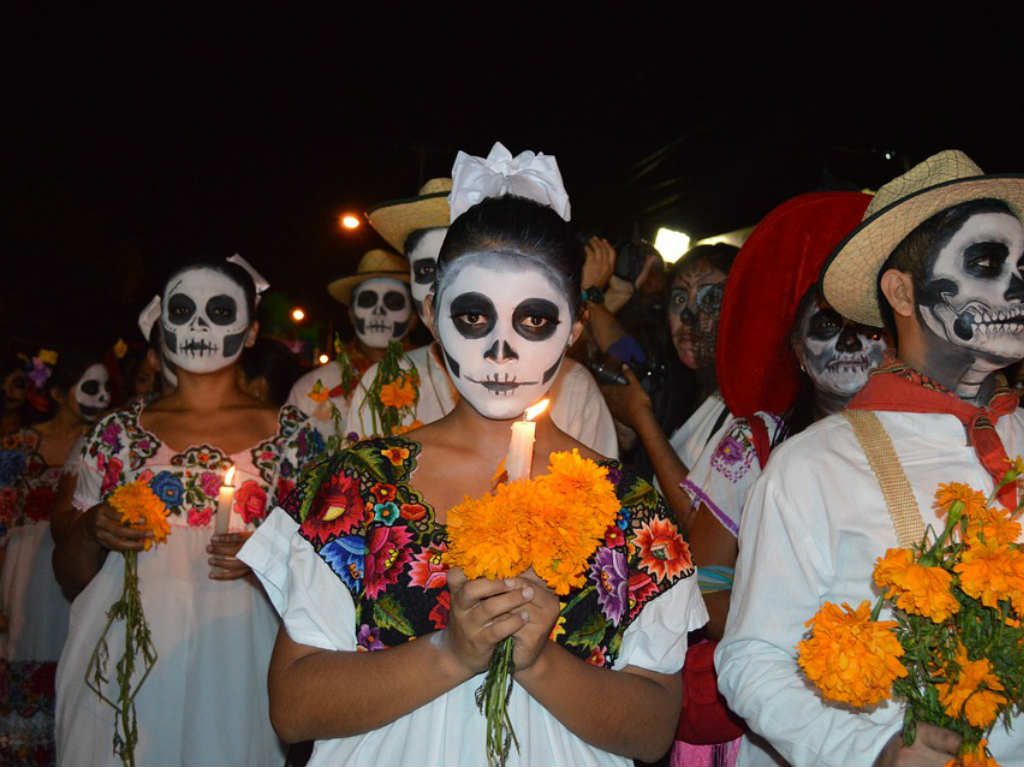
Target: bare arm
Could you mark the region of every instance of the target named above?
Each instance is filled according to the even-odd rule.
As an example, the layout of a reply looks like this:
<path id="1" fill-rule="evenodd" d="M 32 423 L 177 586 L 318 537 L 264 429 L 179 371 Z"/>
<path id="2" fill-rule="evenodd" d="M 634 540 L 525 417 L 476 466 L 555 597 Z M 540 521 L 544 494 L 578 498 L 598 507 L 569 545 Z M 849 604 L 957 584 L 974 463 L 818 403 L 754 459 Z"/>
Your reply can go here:
<path id="1" fill-rule="evenodd" d="M 684 532 L 688 530 L 693 511 L 691 498 L 680 486 L 690 472 L 678 456 L 656 420 L 651 400 L 630 369 L 625 365 L 622 370 L 629 383 L 622 385 L 617 384 L 601 386 L 601 390 L 614 417 L 631 428 L 635 432 L 651 462 L 662 493 L 679 526 Z"/>
<path id="2" fill-rule="evenodd" d="M 699 504 L 691 520 L 687 535 L 694 562 L 698 568 L 714 565 L 734 568 L 738 552 L 737 540 L 714 516 L 703 504 Z M 728 612 L 731 590 L 723 590 L 702 594 L 709 614 L 709 621 L 704 630 L 712 639 L 720 639 L 723 633 Z"/>
<path id="3" fill-rule="evenodd" d="M 344 737 L 375 730 L 427 703 L 487 668 L 495 644 L 524 626 L 520 608 L 534 593 L 520 580 L 494 581 L 483 579 L 469 581 L 454 567 L 448 574 L 452 605 L 447 629 L 383 651 L 372 652 L 330 651 L 295 643 L 282 627 L 271 659 L 268 681 L 271 721 L 279 736 L 287 742 Z"/>

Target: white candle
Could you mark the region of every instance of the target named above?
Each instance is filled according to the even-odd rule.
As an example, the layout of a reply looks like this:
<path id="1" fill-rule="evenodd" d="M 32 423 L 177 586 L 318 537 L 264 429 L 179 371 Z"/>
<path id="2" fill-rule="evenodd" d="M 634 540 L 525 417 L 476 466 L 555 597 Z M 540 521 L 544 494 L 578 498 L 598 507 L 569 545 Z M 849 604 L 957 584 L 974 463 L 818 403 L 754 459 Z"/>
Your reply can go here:
<path id="1" fill-rule="evenodd" d="M 536 425 L 534 418 L 545 410 L 549 401 L 545 399 L 525 411 L 523 419 L 513 422 L 511 429 L 511 439 L 505 463 L 508 480 L 528 479 L 531 474 Z"/>
<path id="2" fill-rule="evenodd" d="M 228 532 L 230 524 L 231 511 L 235 492 L 235 488 L 233 482 L 235 467 L 232 466 L 227 472 L 219 491 L 215 528 L 215 534 L 222 534 Z"/>

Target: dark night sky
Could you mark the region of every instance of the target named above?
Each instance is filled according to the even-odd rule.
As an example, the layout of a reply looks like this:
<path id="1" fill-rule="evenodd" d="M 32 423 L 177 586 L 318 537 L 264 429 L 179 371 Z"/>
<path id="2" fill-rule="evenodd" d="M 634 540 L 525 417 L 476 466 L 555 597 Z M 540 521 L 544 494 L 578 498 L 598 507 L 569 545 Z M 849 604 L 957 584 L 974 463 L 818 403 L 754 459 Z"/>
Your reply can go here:
<path id="1" fill-rule="evenodd" d="M 628 8 L 629 16 L 553 17 L 550 8 L 518 6 L 487 18 L 465 14 L 416 18 L 395 5 L 376 15 L 345 8 L 327 17 L 281 5 L 259 16 L 250 4 L 216 18 L 209 10 L 26 7 L 7 16 L 4 37 L 4 278 L 0 318 L 6 337 L 44 341 L 69 327 L 115 336 L 133 332 L 135 315 L 177 261 L 199 254 L 243 254 L 280 290 L 321 318 L 337 311 L 323 288 L 330 279 L 351 270 L 363 250 L 383 244 L 370 230 L 354 237 L 336 230 L 337 213 L 414 194 L 422 179 L 448 174 L 457 149 L 482 155 L 499 139 L 515 152 L 530 148 L 557 156 L 581 228 L 617 239 L 668 224 L 700 237 L 748 226 L 789 196 L 823 186 L 876 186 L 937 149 L 964 149 L 988 172 L 1023 172 L 1020 20 L 976 4 L 968 17 L 896 17 L 886 3 L 812 5 L 781 15 L 743 16 L 739 6 L 723 7 L 719 15 L 663 17 L 653 4 Z"/>

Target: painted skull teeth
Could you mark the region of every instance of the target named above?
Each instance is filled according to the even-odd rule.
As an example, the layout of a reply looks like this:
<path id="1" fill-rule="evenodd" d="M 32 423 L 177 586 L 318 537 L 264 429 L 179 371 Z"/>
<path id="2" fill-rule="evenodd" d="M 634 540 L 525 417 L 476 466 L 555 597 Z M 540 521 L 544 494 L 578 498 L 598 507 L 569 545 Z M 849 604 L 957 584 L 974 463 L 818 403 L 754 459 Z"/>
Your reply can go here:
<path id="1" fill-rule="evenodd" d="M 826 369 L 830 371 L 842 374 L 853 374 L 861 372 L 873 364 L 868 355 L 862 352 L 861 354 L 847 355 L 840 354 L 826 365 Z"/>
<path id="2" fill-rule="evenodd" d="M 962 308 L 959 313 L 960 317 L 970 324 L 970 326 L 984 332 L 999 332 L 1017 334 L 1024 332 L 1024 305 L 1017 305 L 999 310 L 993 310 L 989 307 L 978 303 L 972 303 Z"/>
<path id="3" fill-rule="evenodd" d="M 191 339 L 181 346 L 181 351 L 195 356 L 202 356 L 215 353 L 219 351 L 219 347 L 203 340 L 197 340 Z"/>
<path id="4" fill-rule="evenodd" d="M 535 385 L 538 381 L 519 381 L 514 377 L 510 377 L 508 373 L 503 374 L 496 373 L 482 380 L 475 379 L 467 376 L 468 380 L 481 385 L 496 395 L 510 396 L 519 386 L 530 385 Z"/>

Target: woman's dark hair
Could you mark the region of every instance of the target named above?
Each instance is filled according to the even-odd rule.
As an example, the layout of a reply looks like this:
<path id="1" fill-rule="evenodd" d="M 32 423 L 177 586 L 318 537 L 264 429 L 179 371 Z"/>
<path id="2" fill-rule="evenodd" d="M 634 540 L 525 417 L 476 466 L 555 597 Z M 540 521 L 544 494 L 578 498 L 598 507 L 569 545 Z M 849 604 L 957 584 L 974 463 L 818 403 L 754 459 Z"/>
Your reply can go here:
<path id="1" fill-rule="evenodd" d="M 248 380 L 264 377 L 268 384 L 268 395 L 272 404 L 281 407 L 287 402 L 292 387 L 303 371 L 300 362 L 293 352 L 280 343 L 271 339 L 259 337 L 253 346 L 243 350 L 240 360 L 242 372 Z"/>
<path id="2" fill-rule="evenodd" d="M 87 369 L 94 364 L 102 364 L 103 360 L 100 352 L 89 347 L 74 346 L 58 352 L 57 362 L 44 386 L 45 389 L 56 388 L 66 394 L 79 380 Z"/>
<path id="3" fill-rule="evenodd" d="M 705 261 L 713 268 L 727 275 L 740 249 L 732 244 L 723 243 L 696 245 L 681 256 L 675 263 L 671 264 L 667 270 L 667 282 L 670 287 L 681 268 L 698 261 Z"/>
<path id="4" fill-rule="evenodd" d="M 161 295 L 167 284 L 177 276 L 189 270 L 205 268 L 221 273 L 239 285 L 243 290 L 249 312 L 250 322 L 256 320 L 256 300 L 257 296 L 255 284 L 252 277 L 247 270 L 232 262 L 222 260 L 201 258 L 188 261 L 173 271 L 168 277 L 161 289 Z"/>
<path id="5" fill-rule="evenodd" d="M 801 432 L 814 421 L 815 411 L 816 390 L 812 379 L 805 371 L 798 370 L 799 386 L 797 395 L 787 411 L 781 415 L 782 427 L 777 430 L 771 446 L 773 448 L 786 439 Z M 812 303 L 816 303 L 820 295 L 817 283 L 810 286 L 799 301 L 790 333 L 787 342 L 790 348 L 800 341 L 800 320 Z"/>
<path id="6" fill-rule="evenodd" d="M 566 299 L 575 318 L 581 309 L 581 275 L 584 259 L 584 250 L 571 224 L 563 219 L 551 208 L 527 198 L 513 195 L 485 199 L 459 216 L 450 226 L 439 254 L 435 290 L 447 268 L 463 254 L 478 252 L 505 252 L 536 263 L 561 281 L 567 293 Z"/>
<path id="7" fill-rule="evenodd" d="M 895 247 L 878 272 L 876 279 L 876 298 L 884 324 L 895 342 L 898 340 L 893 311 L 880 286 L 882 276 L 888 269 L 894 269 L 911 275 L 916 295 L 920 299 L 928 264 L 932 259 L 952 238 L 969 217 L 981 213 L 1005 213 L 1015 215 L 1006 203 L 998 199 L 988 198 L 964 202 L 946 209 L 932 216 L 917 226 Z"/>

